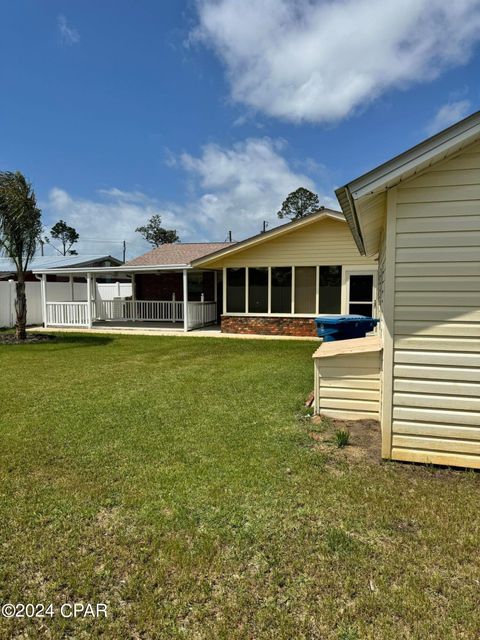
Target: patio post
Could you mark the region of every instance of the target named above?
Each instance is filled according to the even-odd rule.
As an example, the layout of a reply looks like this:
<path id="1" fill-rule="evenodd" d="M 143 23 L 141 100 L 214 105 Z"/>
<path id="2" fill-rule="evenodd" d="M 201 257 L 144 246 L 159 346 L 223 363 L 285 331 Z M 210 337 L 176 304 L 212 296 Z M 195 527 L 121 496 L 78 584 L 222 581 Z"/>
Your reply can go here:
<path id="1" fill-rule="evenodd" d="M 132 320 L 135 322 L 137 319 L 136 298 L 136 289 L 135 274 L 131 273 L 133 274 L 130 274 L 131 279 L 132 295 Z"/>
<path id="2" fill-rule="evenodd" d="M 47 305 L 46 294 L 46 286 L 47 278 L 46 274 L 42 274 L 41 279 L 41 294 L 42 314 L 43 326 L 47 328 L 47 308 L 46 303 Z"/>
<path id="3" fill-rule="evenodd" d="M 188 330 L 188 273 L 186 269 L 183 269 L 183 294 L 184 316 L 184 331 L 187 332 Z"/>
<path id="4" fill-rule="evenodd" d="M 74 288 L 74 279 L 72 275 L 70 275 L 69 277 L 70 291 L 71 299 L 72 303 L 75 299 Z"/>
<path id="5" fill-rule="evenodd" d="M 91 329 L 92 327 L 92 285 L 92 277 L 89 272 L 86 277 L 87 283 L 87 321 L 87 327 Z"/>
<path id="6" fill-rule="evenodd" d="M 96 276 L 94 275 L 92 279 L 92 284 L 93 306 L 93 312 L 92 316 L 93 320 L 97 319 L 98 316 L 97 311 L 97 287 Z"/>

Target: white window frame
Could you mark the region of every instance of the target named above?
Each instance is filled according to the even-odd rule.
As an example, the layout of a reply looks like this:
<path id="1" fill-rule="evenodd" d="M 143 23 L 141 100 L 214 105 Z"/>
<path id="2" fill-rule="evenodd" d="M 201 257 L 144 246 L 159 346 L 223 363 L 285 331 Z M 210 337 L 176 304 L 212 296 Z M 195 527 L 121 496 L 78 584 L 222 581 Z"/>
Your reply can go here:
<path id="1" fill-rule="evenodd" d="M 350 275 L 373 275 L 372 306 L 372 314 L 374 318 L 377 313 L 378 278 L 378 266 L 373 265 L 369 267 L 357 265 L 349 265 L 342 268 L 342 314 L 349 314 L 350 294 Z"/>
<path id="2" fill-rule="evenodd" d="M 350 274 L 359 275 L 373 275 L 373 311 L 374 317 L 377 311 L 378 265 L 348 265 L 340 264 L 334 265 L 326 264 L 310 265 L 312 264 L 274 265 L 282 267 L 292 267 L 292 297 L 291 312 L 271 313 L 272 273 L 272 266 L 261 264 L 233 268 L 245 268 L 245 312 L 228 312 L 227 307 L 227 266 L 223 270 L 223 314 L 234 317 L 248 316 L 263 317 L 284 317 L 313 318 L 324 315 L 332 314 L 319 314 L 320 302 L 319 290 L 320 274 L 320 268 L 324 266 L 340 266 L 342 270 L 341 291 L 341 308 L 339 315 L 348 314 L 349 298 L 349 278 Z M 307 314 L 300 314 L 294 313 L 295 307 L 295 267 L 316 267 L 315 313 Z M 249 268 L 268 268 L 268 312 L 248 312 L 248 300 Z"/>

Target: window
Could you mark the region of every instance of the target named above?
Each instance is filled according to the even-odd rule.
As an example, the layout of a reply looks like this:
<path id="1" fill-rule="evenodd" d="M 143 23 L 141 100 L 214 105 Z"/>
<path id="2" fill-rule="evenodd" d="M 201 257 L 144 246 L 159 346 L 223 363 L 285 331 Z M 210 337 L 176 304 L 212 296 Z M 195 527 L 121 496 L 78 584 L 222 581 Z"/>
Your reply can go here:
<path id="1" fill-rule="evenodd" d="M 292 267 L 272 267 L 271 272 L 271 313 L 291 313 L 292 270 Z"/>
<path id="2" fill-rule="evenodd" d="M 341 282 L 342 266 L 320 266 L 319 271 L 319 313 L 324 314 L 337 314 L 341 312 Z"/>
<path id="3" fill-rule="evenodd" d="M 349 314 L 356 314 L 371 317 L 373 314 L 373 275 L 369 274 L 351 274 L 349 280 Z"/>
<path id="4" fill-rule="evenodd" d="M 249 305 L 248 309 L 249 313 L 264 313 L 268 312 L 268 268 L 249 268 L 248 273 L 249 301 Z"/>
<path id="5" fill-rule="evenodd" d="M 245 313 L 245 293 L 246 275 L 245 268 L 227 268 L 227 312 L 238 312 Z"/>
<path id="6" fill-rule="evenodd" d="M 316 267 L 295 267 L 295 313 L 310 314 L 314 314 L 316 311 L 316 298 L 315 294 L 316 290 Z"/>

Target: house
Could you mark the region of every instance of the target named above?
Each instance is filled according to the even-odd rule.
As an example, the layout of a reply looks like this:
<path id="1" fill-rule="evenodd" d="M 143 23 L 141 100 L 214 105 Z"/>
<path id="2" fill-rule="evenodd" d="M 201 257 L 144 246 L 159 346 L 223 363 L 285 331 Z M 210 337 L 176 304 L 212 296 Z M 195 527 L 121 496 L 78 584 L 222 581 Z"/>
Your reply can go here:
<path id="1" fill-rule="evenodd" d="M 377 276 L 377 263 L 374 257 L 363 257 L 359 255 L 342 213 L 328 209 L 322 209 L 310 215 L 267 231 L 193 261 L 192 267 L 219 271 L 223 285 L 221 328 L 223 332 L 309 336 L 316 336 L 316 326 L 313 319 L 319 315 L 355 313 L 371 316 L 375 311 Z"/>
<path id="2" fill-rule="evenodd" d="M 362 388 L 373 391 L 366 383 L 376 376 L 363 367 L 370 344 L 370 362 L 380 381 L 378 408 L 382 420 L 382 457 L 397 460 L 480 468 L 480 111 L 336 190 L 337 196 L 360 253 L 368 259 L 378 255 L 379 275 L 378 298 L 381 321 L 381 358 L 376 358 L 380 346 L 375 338 L 350 344 L 349 353 L 342 352 L 338 344 L 336 353 L 316 360 L 320 377 L 330 370 L 335 374 L 325 376 L 326 386 L 336 384 L 332 380 L 356 372 L 355 378 Z M 358 400 L 353 384 L 348 398 L 352 407 L 374 410 L 376 400 Z M 336 416 L 341 394 L 337 393 Z"/>
<path id="3" fill-rule="evenodd" d="M 329 209 L 322 209 L 312 214 L 236 243 L 178 243 L 161 246 L 119 267 L 70 269 L 71 276 L 85 278 L 90 291 L 85 299 L 91 299 L 95 279 L 108 274 L 112 277 L 127 276 L 132 278 L 132 299 L 109 304 L 78 302 L 72 307 L 49 302 L 47 288 L 45 302 L 45 323 L 54 326 L 91 326 L 96 323 L 142 322 L 173 329 L 180 323 L 186 331 L 218 323 L 222 332 L 307 336 L 316 336 L 315 316 L 325 314 L 356 313 L 371 315 L 376 313 L 377 258 L 360 256 L 343 214 Z M 54 274 L 56 270 L 38 270 L 37 274 Z"/>
<path id="4" fill-rule="evenodd" d="M 93 255 L 68 255 L 36 256 L 29 262 L 29 269 L 26 273 L 26 282 L 38 282 L 38 279 L 34 276 L 33 271 L 55 269 L 64 269 L 70 267 L 102 267 L 117 266 L 123 263 L 119 260 L 109 255 L 99 254 Z M 0 280 L 16 279 L 16 268 L 14 263 L 10 258 L 4 257 L 0 259 Z M 62 281 L 62 276 L 49 276 L 49 281 Z"/>

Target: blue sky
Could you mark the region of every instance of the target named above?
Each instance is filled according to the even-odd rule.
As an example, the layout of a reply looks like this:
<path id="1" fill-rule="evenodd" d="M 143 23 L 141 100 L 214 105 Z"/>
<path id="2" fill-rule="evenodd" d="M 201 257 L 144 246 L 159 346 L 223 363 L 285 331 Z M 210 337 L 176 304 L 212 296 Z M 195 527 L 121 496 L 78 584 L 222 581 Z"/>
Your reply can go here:
<path id="1" fill-rule="evenodd" d="M 276 212 L 286 194 L 301 184 L 315 190 L 326 205 L 334 206 L 333 189 L 478 108 L 480 100 L 479 77 L 480 1 L 458 0 L 450 6 L 442 0 L 345 0 L 341 2 L 225 0 L 148 0 L 56 1 L 20 0 L 2 3 L 2 89 L 0 97 L 0 169 L 23 171 L 34 184 L 46 228 L 62 217 L 77 228 L 81 235 L 80 252 L 119 253 L 121 240 L 126 239 L 130 257 L 146 249 L 134 229 L 154 213 L 161 213 L 166 226 L 177 228 L 183 241 L 224 240 L 230 228 L 237 240 L 260 230 L 263 219 L 277 225 Z"/>

